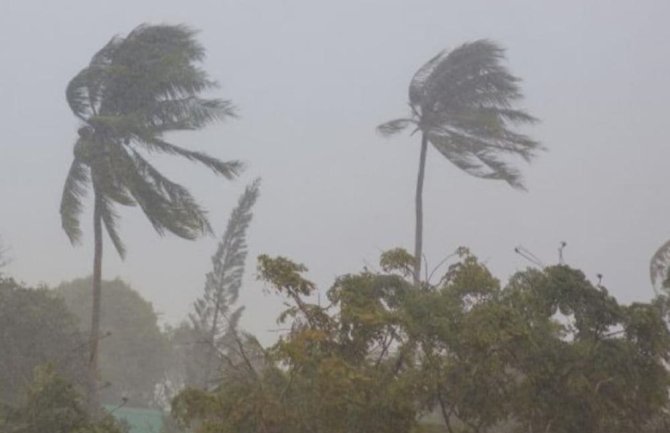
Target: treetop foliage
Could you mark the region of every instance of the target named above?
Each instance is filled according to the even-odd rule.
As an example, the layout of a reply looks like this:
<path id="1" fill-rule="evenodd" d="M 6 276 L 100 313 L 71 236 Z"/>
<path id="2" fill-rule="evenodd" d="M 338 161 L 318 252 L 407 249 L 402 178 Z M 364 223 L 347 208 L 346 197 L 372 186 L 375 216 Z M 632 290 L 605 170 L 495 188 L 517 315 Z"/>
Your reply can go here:
<path id="1" fill-rule="evenodd" d="M 35 289 L 21 284 L 10 278 L 0 277 L 0 402 L 15 402 L 19 397 L 22 388 L 32 380 L 33 370 L 40 365 L 51 363 L 53 370 L 76 385 L 82 385 L 81 371 L 85 368 L 86 346 L 83 336 L 79 331 L 77 317 L 70 312 L 65 303 L 44 287 Z"/>
<path id="2" fill-rule="evenodd" d="M 523 97 L 519 85 L 520 79 L 511 74 L 503 64 L 504 50 L 495 42 L 485 39 L 466 43 L 450 51 L 440 52 L 419 69 L 410 82 L 409 93 L 410 117 L 395 119 L 379 126 L 377 131 L 386 136 L 396 134 L 411 126 L 425 134 L 428 141 L 446 158 L 460 169 L 475 177 L 503 180 L 515 188 L 523 188 L 521 173 L 506 160 L 510 156 L 519 156 L 529 162 L 541 147 L 539 143 L 523 134 L 513 131 L 511 127 L 536 122 L 534 117 L 513 105 Z"/>
<path id="3" fill-rule="evenodd" d="M 291 326 L 275 345 L 260 354 L 266 361 L 247 367 L 244 374 L 224 378 L 219 388 L 210 392 L 188 389 L 173 402 L 174 414 L 184 423 L 190 423 L 197 431 L 264 432 L 300 431 L 345 432 L 357 431 L 404 432 L 428 428 L 420 419 L 439 416 L 442 428 L 450 432 L 631 432 L 660 432 L 670 424 L 667 416 L 669 375 L 665 367 L 670 351 L 668 298 L 660 297 L 648 304 L 621 305 L 601 286 L 590 283 L 580 271 L 561 265 L 519 272 L 504 286 L 470 252 L 461 248 L 458 262 L 450 266 L 438 285 L 413 286 L 407 265 L 414 259 L 400 249 L 382 254 L 382 272 L 365 272 L 339 277 L 327 294 L 330 305 L 315 305 L 308 297 L 317 287 L 303 276 L 307 268 L 282 257 L 259 256 L 259 276 L 287 300 L 287 310 L 279 317 Z"/>
<path id="4" fill-rule="evenodd" d="M 100 356 L 101 402 L 118 406 L 125 398 L 132 407 L 150 407 L 155 405 L 154 396 L 154 388 L 164 375 L 170 351 L 169 341 L 158 325 L 158 317 L 151 304 L 125 282 L 118 279 L 102 282 L 101 342 Z M 71 313 L 76 316 L 82 333 L 90 328 L 92 296 L 91 291 L 91 278 L 83 278 L 63 283 L 54 289 L 54 294 L 63 300 Z"/>
<path id="5" fill-rule="evenodd" d="M 108 414 L 104 413 L 96 417 L 89 413 L 81 396 L 69 381 L 59 376 L 50 366 L 43 366 L 36 369 L 32 380 L 19 404 L 15 406 L 0 407 L 0 432 L 13 433 L 129 433 Z"/>
<path id="6" fill-rule="evenodd" d="M 247 252 L 246 233 L 253 216 L 252 209 L 260 194 L 260 179 L 256 179 L 245 190 L 231 214 L 225 231 L 211 259 L 213 269 L 206 275 L 203 293 L 194 303 L 194 311 L 189 314 L 190 321 L 181 325 L 172 332 L 174 364 L 169 379 L 174 389 L 189 386 L 210 389 L 216 382 L 221 365 L 227 359 L 236 358 L 237 346 L 240 337 L 238 326 L 244 307 L 236 305 L 243 282 Z"/>
<path id="7" fill-rule="evenodd" d="M 204 49 L 194 38 L 195 32 L 185 26 L 161 25 L 141 25 L 124 37 L 113 37 L 67 85 L 66 96 L 71 110 L 83 123 L 74 147 L 74 157 L 64 188 L 61 203 L 62 225 L 71 242 L 76 243 L 82 238 L 79 219 L 83 206 L 83 200 L 91 184 L 100 202 L 98 207 L 104 226 L 119 254 L 123 257 L 125 249 L 117 230 L 118 215 L 115 206 L 140 206 L 159 235 L 168 232 L 188 240 L 212 231 L 204 211 L 184 187 L 168 179 L 145 158 L 145 152 L 179 156 L 201 164 L 230 180 L 240 172 L 242 165 L 236 161 L 225 162 L 201 152 L 188 150 L 165 141 L 163 137 L 167 132 L 199 129 L 216 120 L 235 115 L 231 101 L 201 97 L 201 93 L 217 85 L 197 64 L 204 59 Z"/>

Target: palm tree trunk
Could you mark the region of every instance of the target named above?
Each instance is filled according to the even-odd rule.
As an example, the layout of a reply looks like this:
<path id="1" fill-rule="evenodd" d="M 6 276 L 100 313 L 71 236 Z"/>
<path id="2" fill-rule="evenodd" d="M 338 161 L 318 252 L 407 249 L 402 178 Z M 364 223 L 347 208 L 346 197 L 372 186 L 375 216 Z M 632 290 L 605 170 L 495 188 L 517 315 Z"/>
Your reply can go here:
<path id="1" fill-rule="evenodd" d="M 94 216 L 94 240 L 95 244 L 94 255 L 94 263 L 92 283 L 92 310 L 91 327 L 89 341 L 89 345 L 90 353 L 88 367 L 87 395 L 88 405 L 92 413 L 97 412 L 99 405 L 98 366 L 98 358 L 100 334 L 101 277 L 102 269 L 103 240 L 102 235 L 102 217 L 101 213 L 102 201 L 101 197 L 96 191 L 95 195 Z"/>
<path id="2" fill-rule="evenodd" d="M 415 230 L 414 268 L 413 276 L 414 278 L 414 284 L 418 285 L 420 281 L 420 276 L 423 250 L 422 252 L 423 236 L 423 202 L 422 197 L 425 172 L 425 166 L 428 141 L 426 133 L 422 134 L 420 157 L 416 189 L 415 204 L 416 215 Z"/>

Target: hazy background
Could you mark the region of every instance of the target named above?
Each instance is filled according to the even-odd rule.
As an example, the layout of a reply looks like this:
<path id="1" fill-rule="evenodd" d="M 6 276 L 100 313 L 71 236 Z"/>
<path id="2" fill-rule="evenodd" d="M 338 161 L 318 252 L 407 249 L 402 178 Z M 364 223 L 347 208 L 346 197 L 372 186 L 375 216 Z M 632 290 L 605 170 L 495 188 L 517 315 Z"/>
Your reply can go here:
<path id="1" fill-rule="evenodd" d="M 548 148 L 532 166 L 522 166 L 529 192 L 520 194 L 503 183 L 470 178 L 430 149 L 425 190 L 425 253 L 433 265 L 461 244 L 471 247 L 501 279 L 529 264 L 512 251 L 521 243 L 547 263 L 556 262 L 559 241 L 566 240 L 565 260 L 590 275 L 604 274 L 603 284 L 624 301 L 652 297 L 648 274 L 649 257 L 670 235 L 670 202 L 667 198 L 669 148 L 667 136 L 670 62 L 668 51 L 670 1 L 436 1 L 419 0 L 335 1 L 295 0 L 253 1 L 53 1 L 1 0 L 0 5 L 0 120 L 0 233 L 14 258 L 6 272 L 26 282 L 51 284 L 90 274 L 92 267 L 92 229 L 85 225 L 84 246 L 72 248 L 60 227 L 58 207 L 78 124 L 65 102 L 64 90 L 67 83 L 114 34 L 125 34 L 141 23 L 184 23 L 202 31 L 198 37 L 209 53 L 204 68 L 222 84 L 216 95 L 234 100 L 242 117 L 195 133 L 168 137 L 174 141 L 225 159 L 241 159 L 250 166 L 241 179 L 229 183 L 186 161 L 161 159 L 159 166 L 187 185 L 208 210 L 218 236 L 245 185 L 257 175 L 264 179 L 249 236 L 248 284 L 242 289 L 241 302 L 247 305 L 245 328 L 258 333 L 272 328 L 281 301 L 263 293 L 263 285 L 255 281 L 255 258 L 259 253 L 282 254 L 308 265 L 311 277 L 325 292 L 337 275 L 375 266 L 380 251 L 397 246 L 412 247 L 414 216 L 413 202 L 418 155 L 418 138 L 403 136 L 386 141 L 375 133 L 376 124 L 407 113 L 407 86 L 415 70 L 439 50 L 485 36 L 505 45 L 511 70 L 524 79 L 525 107 L 543 122 L 528 131 Z M 152 302 L 167 323 L 182 320 L 201 291 L 218 238 L 207 238 L 194 242 L 158 236 L 138 209 L 122 213 L 121 229 L 130 253 L 123 263 L 108 245 L 104 262 L 103 278 L 121 277 Z"/>

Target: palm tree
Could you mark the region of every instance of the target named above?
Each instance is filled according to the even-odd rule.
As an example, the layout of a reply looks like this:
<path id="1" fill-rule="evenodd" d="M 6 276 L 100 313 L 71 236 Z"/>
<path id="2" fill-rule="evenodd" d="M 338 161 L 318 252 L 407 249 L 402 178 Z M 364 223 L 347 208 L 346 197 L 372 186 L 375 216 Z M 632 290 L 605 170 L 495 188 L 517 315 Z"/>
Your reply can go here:
<path id="1" fill-rule="evenodd" d="M 217 86 L 196 64 L 204 59 L 204 49 L 194 38 L 195 32 L 185 26 L 141 25 L 125 36 L 112 38 L 70 82 L 66 90 L 67 103 L 82 123 L 74 149 L 74 158 L 65 182 L 60 209 L 62 227 L 73 244 L 79 243 L 81 238 L 80 219 L 84 198 L 90 185 L 93 191 L 94 260 L 92 289 L 93 297 L 87 396 L 91 408 L 97 407 L 98 344 L 100 337 L 100 299 L 103 244 L 103 226 L 121 258 L 125 256 L 125 248 L 117 230 L 118 215 L 115 206 L 139 206 L 160 236 L 168 232 L 186 239 L 193 239 L 211 231 L 205 212 L 183 186 L 168 179 L 145 158 L 146 152 L 176 155 L 204 165 L 216 173 L 231 180 L 242 169 L 239 162 L 224 162 L 200 152 L 188 150 L 165 141 L 163 137 L 166 132 L 199 129 L 213 121 L 234 115 L 232 103 L 219 99 L 205 99 L 198 96 L 204 91 Z"/>
<path id="2" fill-rule="evenodd" d="M 520 172 L 509 163 L 508 156 L 517 155 L 529 162 L 540 147 L 539 143 L 522 134 L 511 131 L 510 126 L 536 122 L 535 118 L 523 111 L 513 107 L 513 103 L 522 97 L 518 84 L 520 80 L 511 74 L 501 62 L 504 58 L 504 50 L 495 43 L 486 39 L 464 44 L 450 52 L 441 52 L 418 70 L 411 81 L 409 88 L 410 117 L 392 120 L 379 126 L 378 130 L 382 135 L 389 136 L 399 132 L 411 125 L 422 134 L 416 193 L 416 215 L 414 261 L 413 275 L 415 284 L 419 283 L 422 258 L 423 226 L 423 208 L 422 197 L 427 149 L 429 142 L 445 157 L 460 169 L 471 175 L 482 178 L 504 180 L 514 188 L 523 189 Z"/>

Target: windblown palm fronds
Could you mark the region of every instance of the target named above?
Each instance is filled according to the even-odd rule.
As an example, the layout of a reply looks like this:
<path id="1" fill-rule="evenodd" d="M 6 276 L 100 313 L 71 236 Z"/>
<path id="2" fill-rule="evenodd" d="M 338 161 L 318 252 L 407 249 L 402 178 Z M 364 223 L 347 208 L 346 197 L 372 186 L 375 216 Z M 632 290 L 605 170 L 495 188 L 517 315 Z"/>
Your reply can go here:
<path id="1" fill-rule="evenodd" d="M 216 86 L 203 70 L 194 65 L 204 59 L 204 49 L 194 38 L 194 31 L 184 26 L 157 26 L 141 25 L 124 38 L 115 37 L 92 57 L 90 64 L 71 80 L 66 91 L 67 101 L 73 112 L 84 124 L 79 130 L 79 136 L 74 148 L 74 159 L 65 183 L 61 204 L 62 225 L 70 240 L 76 244 L 81 238 L 80 220 L 83 199 L 91 184 L 100 201 L 99 209 L 104 226 L 120 255 L 124 255 L 125 250 L 117 230 L 117 213 L 114 205 L 133 206 L 138 204 L 159 234 L 168 232 L 190 240 L 211 230 L 204 211 L 185 188 L 162 175 L 145 157 L 145 153 L 161 153 L 179 156 L 204 165 L 216 173 L 230 179 L 236 176 L 242 167 L 238 161 L 225 162 L 200 152 L 185 149 L 163 140 L 164 134 L 171 131 L 196 130 L 214 121 L 235 115 L 230 101 L 200 98 L 201 93 Z"/>
<path id="2" fill-rule="evenodd" d="M 194 32 L 187 27 L 163 25 L 153 26 L 141 25 L 126 36 L 112 38 L 70 82 L 66 90 L 67 101 L 72 111 L 83 123 L 74 147 L 74 158 L 65 182 L 60 209 L 62 227 L 73 244 L 81 241 L 80 219 L 86 194 L 92 187 L 94 198 L 94 236 L 95 244 L 92 286 L 93 298 L 87 393 L 89 408 L 96 412 L 98 408 L 98 345 L 100 338 L 101 279 L 103 247 L 103 226 L 120 256 L 124 258 L 125 248 L 117 229 L 118 214 L 115 206 L 139 206 L 159 234 L 169 232 L 188 240 L 211 231 L 205 212 L 197 203 L 187 189 L 167 178 L 147 160 L 146 153 L 160 153 L 179 156 L 204 165 L 216 173 L 229 179 L 235 177 L 242 168 L 237 161 L 225 162 L 200 152 L 185 149 L 165 141 L 164 136 L 167 132 L 199 129 L 213 121 L 235 115 L 230 101 L 202 98 L 200 93 L 217 86 L 197 64 L 204 59 L 204 49 L 194 38 Z"/>
<path id="3" fill-rule="evenodd" d="M 411 126 L 422 133 L 422 147 L 417 188 L 417 229 L 415 255 L 415 282 L 418 282 L 422 250 L 421 245 L 422 193 L 426 148 L 428 142 L 457 167 L 469 174 L 481 178 L 503 180 L 515 188 L 524 189 L 521 174 L 509 161 L 509 156 L 519 156 L 529 162 L 540 148 L 540 144 L 527 136 L 512 130 L 513 126 L 536 122 L 536 118 L 513 106 L 522 97 L 518 78 L 512 75 L 502 63 L 504 59 L 504 50 L 492 41 L 480 40 L 464 44 L 452 51 L 439 53 L 418 70 L 412 79 L 409 88 L 410 117 L 389 121 L 379 126 L 378 131 L 385 136 L 396 134 Z"/>
<path id="4" fill-rule="evenodd" d="M 379 125 L 378 130 L 385 136 L 393 135 L 412 125 L 427 135 L 428 140 L 444 156 L 459 168 L 476 177 L 504 180 L 517 189 L 523 187 L 520 172 L 500 157 L 507 155 L 517 155 L 529 162 L 540 147 L 539 143 L 524 135 L 511 131 L 510 126 L 536 122 L 535 118 L 524 111 L 513 107 L 513 103 L 522 97 L 518 78 L 510 74 L 501 62 L 504 58 L 504 50 L 490 40 L 481 40 L 467 43 L 450 52 L 441 52 L 418 70 L 411 81 L 409 89 L 409 101 L 412 117 L 398 119 Z"/>

